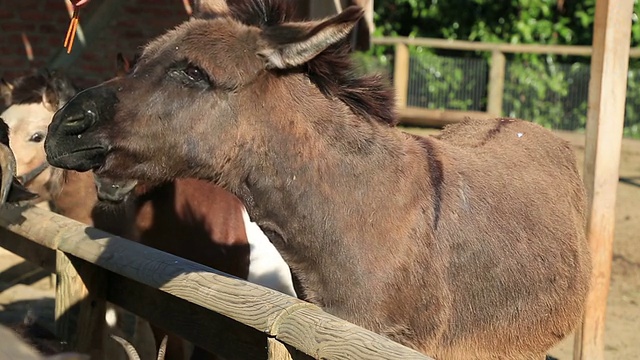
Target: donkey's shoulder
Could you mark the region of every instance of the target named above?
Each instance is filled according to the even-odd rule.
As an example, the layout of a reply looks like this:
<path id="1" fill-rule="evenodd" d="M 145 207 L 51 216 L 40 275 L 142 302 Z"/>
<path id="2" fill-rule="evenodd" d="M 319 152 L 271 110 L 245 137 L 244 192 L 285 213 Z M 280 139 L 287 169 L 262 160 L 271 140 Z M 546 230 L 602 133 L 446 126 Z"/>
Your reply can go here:
<path id="1" fill-rule="evenodd" d="M 513 156 L 523 156 L 527 157 L 539 155 L 545 157 L 564 157 L 575 158 L 568 142 L 547 129 L 529 121 L 511 118 L 496 118 L 494 119 L 468 119 L 462 122 L 445 127 L 441 133 L 435 136 L 438 140 L 458 148 L 463 151 L 469 151 L 479 154 L 484 152 L 493 153 L 509 153 Z"/>
<path id="2" fill-rule="evenodd" d="M 522 139 L 539 142 L 564 142 L 549 130 L 531 122 L 519 119 L 511 118 L 495 118 L 493 119 L 467 119 L 461 122 L 449 125 L 444 128 L 441 133 L 435 136 L 438 139 L 461 146 L 470 147 L 479 147 L 496 142 L 518 142 L 518 139 Z"/>

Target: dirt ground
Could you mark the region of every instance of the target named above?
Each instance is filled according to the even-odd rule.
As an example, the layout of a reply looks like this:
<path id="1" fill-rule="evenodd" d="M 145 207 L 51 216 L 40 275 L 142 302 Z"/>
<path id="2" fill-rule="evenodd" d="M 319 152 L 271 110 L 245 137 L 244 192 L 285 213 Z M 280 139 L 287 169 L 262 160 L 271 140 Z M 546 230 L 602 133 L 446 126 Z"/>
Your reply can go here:
<path id="1" fill-rule="evenodd" d="M 640 359 L 640 141 L 624 139 L 621 159 L 620 178 L 616 211 L 616 224 L 612 275 L 606 319 L 606 359 L 632 360 Z M 0 323 L 12 325 L 22 322 L 25 318 L 34 319 L 46 328 L 53 328 L 54 296 L 53 284 L 45 273 L 14 255 L 0 248 Z M 550 351 L 550 355 L 562 360 L 572 359 L 573 337 L 566 339 Z M 581 170 L 584 154 L 584 136 L 576 133 L 557 133 L 573 143 Z M 431 131 L 410 129 L 414 133 L 434 133 Z"/>

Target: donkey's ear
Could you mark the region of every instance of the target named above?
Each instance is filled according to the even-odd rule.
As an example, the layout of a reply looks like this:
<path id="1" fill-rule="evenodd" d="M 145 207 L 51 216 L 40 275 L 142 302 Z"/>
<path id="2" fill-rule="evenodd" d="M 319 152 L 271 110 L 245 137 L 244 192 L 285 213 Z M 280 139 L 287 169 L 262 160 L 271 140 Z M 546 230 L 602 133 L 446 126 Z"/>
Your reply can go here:
<path id="1" fill-rule="evenodd" d="M 192 16 L 195 18 L 204 18 L 213 17 L 225 14 L 229 12 L 229 9 L 226 0 L 194 0 L 193 12 Z"/>
<path id="2" fill-rule="evenodd" d="M 2 96 L 5 106 L 10 106 L 12 102 L 12 93 L 14 86 L 3 78 L 0 78 L 0 95 Z"/>
<path id="3" fill-rule="evenodd" d="M 116 57 L 116 75 L 117 77 L 121 77 L 126 76 L 129 72 L 131 68 L 131 63 L 125 58 L 123 54 L 119 52 Z"/>
<path id="4" fill-rule="evenodd" d="M 266 67 L 270 69 L 284 69 L 299 66 L 309 61 L 332 45 L 344 39 L 364 14 L 363 9 L 357 6 L 350 6 L 339 14 L 321 21 L 305 22 L 296 22 L 273 26 L 265 29 L 262 35 L 267 45 L 257 55 L 264 58 Z"/>

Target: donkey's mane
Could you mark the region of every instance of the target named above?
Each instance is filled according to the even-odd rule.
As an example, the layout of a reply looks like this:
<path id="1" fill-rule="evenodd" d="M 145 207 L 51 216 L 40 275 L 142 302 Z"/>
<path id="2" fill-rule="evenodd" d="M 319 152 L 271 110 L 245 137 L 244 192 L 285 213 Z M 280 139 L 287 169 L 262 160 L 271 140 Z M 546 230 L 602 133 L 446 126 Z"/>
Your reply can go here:
<path id="1" fill-rule="evenodd" d="M 356 67 L 350 55 L 350 49 L 349 36 L 342 41 L 330 47 L 307 63 L 303 70 L 312 82 L 316 84 L 323 94 L 330 98 L 336 98 L 342 101 L 357 115 L 366 119 L 371 119 L 392 126 L 396 125 L 397 119 L 395 108 L 395 95 L 390 85 L 380 74 L 372 75 L 361 75 L 357 73 Z M 228 3 L 232 18 L 246 25 L 259 27 L 265 29 L 275 26 L 283 25 L 294 20 L 296 1 L 286 0 L 236 0 Z M 266 31 L 265 36 L 269 37 L 270 31 Z M 281 33 L 280 30 L 273 33 Z"/>

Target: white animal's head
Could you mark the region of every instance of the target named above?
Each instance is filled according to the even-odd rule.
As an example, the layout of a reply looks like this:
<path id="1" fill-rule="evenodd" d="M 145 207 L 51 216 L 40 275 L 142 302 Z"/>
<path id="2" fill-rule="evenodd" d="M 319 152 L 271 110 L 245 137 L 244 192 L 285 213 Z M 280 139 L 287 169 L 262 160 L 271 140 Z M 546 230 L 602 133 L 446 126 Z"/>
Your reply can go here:
<path id="1" fill-rule="evenodd" d="M 0 115 L 9 126 L 11 147 L 16 157 L 16 171 L 20 180 L 26 185 L 29 190 L 38 194 L 43 201 L 51 199 L 53 188 L 59 188 L 51 185 L 56 177 L 56 171 L 48 166 L 44 149 L 44 140 L 47 134 L 47 130 L 55 112 L 71 98 L 77 91 L 69 79 L 61 75 L 46 73 L 22 76 L 10 82 L 1 79 L 0 88 L 5 104 L 9 107 Z"/>

